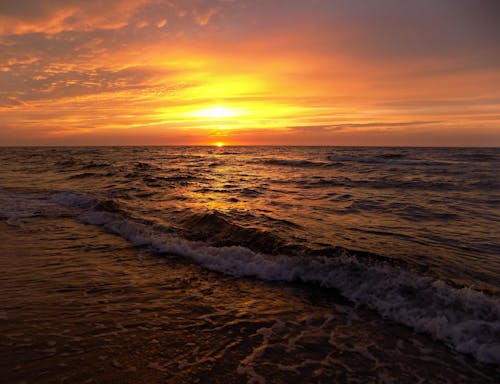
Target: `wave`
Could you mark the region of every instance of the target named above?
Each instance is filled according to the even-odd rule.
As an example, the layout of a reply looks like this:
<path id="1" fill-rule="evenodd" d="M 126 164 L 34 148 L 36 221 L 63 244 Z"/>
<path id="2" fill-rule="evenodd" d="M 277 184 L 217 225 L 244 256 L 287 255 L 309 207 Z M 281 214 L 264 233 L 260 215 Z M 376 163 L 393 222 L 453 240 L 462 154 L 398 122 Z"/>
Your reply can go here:
<path id="1" fill-rule="evenodd" d="M 86 178 L 99 177 L 104 175 L 94 173 L 86 172 L 85 173 L 81 173 L 72 175 L 67 178 L 71 180 L 76 179 L 84 179 Z"/>
<path id="2" fill-rule="evenodd" d="M 389 153 L 387 154 L 383 154 L 371 156 L 340 155 L 328 155 L 327 158 L 331 163 L 350 163 L 373 164 L 385 164 L 393 166 L 402 166 L 425 167 L 429 167 L 450 166 L 449 162 L 445 161 L 426 159 L 409 159 L 406 155 L 397 153 Z"/>
<path id="3" fill-rule="evenodd" d="M 45 211 L 52 211 L 54 206 L 75 208 L 80 221 L 86 224 L 99 226 L 126 239 L 136 246 L 145 246 L 162 255 L 186 258 L 210 270 L 238 277 L 252 277 L 268 281 L 301 282 L 336 289 L 353 303 L 373 309 L 385 318 L 398 322 L 446 343 L 460 352 L 473 355 L 478 361 L 500 365 L 500 299 L 467 287 L 456 287 L 436 278 L 422 275 L 406 266 L 371 254 L 351 251 L 338 247 L 301 253 L 293 249 L 289 251 L 280 238 L 265 232 L 236 225 L 221 213 L 179 213 L 184 226 L 190 230 L 184 233 L 157 224 L 132 219 L 120 202 L 112 199 L 101 199 L 95 194 L 73 191 L 53 194 L 49 199 L 29 195 L 15 197 L 19 201 L 14 205 L 10 192 L 0 199 L 4 208 L 19 206 L 29 207 L 23 215 Z M 8 217 L 10 209 L 0 216 Z"/>
<path id="4" fill-rule="evenodd" d="M 383 154 L 376 156 L 378 158 L 390 160 L 398 160 L 403 158 L 407 156 L 406 154 L 400 153 L 387 153 Z"/>
<path id="5" fill-rule="evenodd" d="M 101 212 L 118 213 L 127 218 L 129 215 L 119 201 L 114 199 L 101 199 L 90 193 L 71 191 L 67 191 L 65 192 L 61 192 L 53 195 L 49 201 L 59 205 L 87 210 L 93 210 L 97 212 Z"/>
<path id="6" fill-rule="evenodd" d="M 384 317 L 411 327 L 417 331 L 426 333 L 448 344 L 460 352 L 473 355 L 481 362 L 500 364 L 500 301 L 470 288 L 456 288 L 436 279 L 420 276 L 410 271 L 385 263 L 366 263 L 360 258 L 346 252 L 334 257 L 330 255 L 272 255 L 256 252 L 242 246 L 212 246 L 203 241 L 194 241 L 161 231 L 149 226 L 120 218 L 105 212 L 88 211 L 80 217 L 84 223 L 100 226 L 128 240 L 136 246 L 149 246 L 160 254 L 185 257 L 210 270 L 238 277 L 253 277 L 269 281 L 305 282 L 339 290 L 341 294 L 358 305 L 364 305 L 379 312 Z M 203 217 L 200 222 L 212 227 L 213 221 L 212 217 Z M 226 225 L 224 221 L 217 220 L 222 225 Z"/>
<path id="7" fill-rule="evenodd" d="M 144 162 L 138 162 L 134 163 L 134 168 L 138 170 L 160 170 L 161 168 L 156 165 Z"/>
<path id="8" fill-rule="evenodd" d="M 69 190 L 69 191 L 62 192 L 54 194 L 50 199 L 50 202 L 64 206 L 85 209 L 89 209 L 97 205 L 99 201 L 98 201 L 97 197 L 90 193 L 73 191 Z"/>
<path id="9" fill-rule="evenodd" d="M 303 167 L 322 167 L 330 165 L 325 162 L 320 162 L 305 160 L 287 159 L 271 158 L 266 159 L 262 159 L 257 162 L 272 165 L 280 166 Z"/>
<path id="10" fill-rule="evenodd" d="M 369 211 L 377 213 L 381 213 L 389 211 L 393 214 L 405 219 L 415 221 L 422 221 L 435 220 L 442 221 L 459 220 L 461 216 L 446 211 L 435 209 L 431 209 L 421 204 L 412 204 L 396 202 L 384 202 L 374 201 L 367 199 L 359 199 L 352 202 L 349 206 L 337 211 L 339 213 L 349 213 L 349 214 L 365 212 Z"/>
<path id="11" fill-rule="evenodd" d="M 343 176 L 338 176 L 338 177 L 315 179 L 317 180 L 300 180 L 299 183 L 307 188 L 322 188 L 326 186 L 331 187 L 345 187 L 355 189 L 361 188 L 380 189 L 393 189 L 416 190 L 433 190 L 442 191 L 463 189 L 464 185 L 458 185 L 453 182 L 425 180 L 419 179 L 411 180 L 391 179 L 387 178 L 358 180 Z M 469 185 L 470 189 L 474 187 L 473 185 Z"/>
<path id="12" fill-rule="evenodd" d="M 254 228 L 241 226 L 231 221 L 227 216 L 220 212 L 215 211 L 207 213 L 197 213 L 187 212 L 183 214 L 180 220 L 184 229 L 183 234 L 191 239 L 209 241 L 213 244 L 219 246 L 227 246 L 238 245 L 247 247 L 247 248 L 273 254 L 279 253 L 286 245 L 284 240 L 270 232 Z"/>
<path id="13" fill-rule="evenodd" d="M 113 166 L 109 163 L 98 163 L 91 161 L 93 162 L 91 162 L 81 165 L 81 168 L 85 170 L 90 169 L 98 169 L 107 168 Z"/>
<path id="14" fill-rule="evenodd" d="M 496 150 L 491 149 L 486 152 L 485 153 L 484 148 L 482 152 L 462 153 L 455 154 L 453 158 L 459 161 L 476 162 L 497 162 L 500 158 Z"/>
<path id="15" fill-rule="evenodd" d="M 9 224 L 22 227 L 25 219 L 40 217 L 41 218 L 56 218 L 70 216 L 75 216 L 61 204 L 55 204 L 42 193 L 32 191 L 21 193 L 16 189 L 6 189 L 0 187 L 0 220 L 4 220 Z M 90 205 L 86 207 L 92 207 Z"/>

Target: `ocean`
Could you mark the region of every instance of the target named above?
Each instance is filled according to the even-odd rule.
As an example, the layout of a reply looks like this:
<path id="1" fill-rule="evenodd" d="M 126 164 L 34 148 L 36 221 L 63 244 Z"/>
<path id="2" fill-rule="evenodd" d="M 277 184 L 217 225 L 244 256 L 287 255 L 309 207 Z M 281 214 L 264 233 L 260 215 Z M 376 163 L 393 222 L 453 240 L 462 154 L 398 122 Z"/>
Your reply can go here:
<path id="1" fill-rule="evenodd" d="M 0 373 L 4 382 L 69 383 L 184 383 L 201 382 L 296 383 L 312 382 L 387 383 L 496 383 L 500 377 L 500 148 L 263 147 L 142 147 L 0 148 Z"/>

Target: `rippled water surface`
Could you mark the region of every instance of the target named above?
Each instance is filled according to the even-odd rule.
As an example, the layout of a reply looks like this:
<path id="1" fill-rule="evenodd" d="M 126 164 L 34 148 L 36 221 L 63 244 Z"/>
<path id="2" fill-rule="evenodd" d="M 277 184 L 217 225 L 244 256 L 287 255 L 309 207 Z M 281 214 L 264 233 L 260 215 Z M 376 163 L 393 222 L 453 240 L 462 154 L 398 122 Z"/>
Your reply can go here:
<path id="1" fill-rule="evenodd" d="M 500 219 L 500 149 L 280 147 L 180 147 L 126 148 L 6 148 L 0 149 L 1 288 L 5 299 L 0 310 L 0 353 L 12 380 L 66 380 L 70 382 L 128 380 L 191 382 L 209 377 L 258 382 L 302 381 L 417 382 L 496 381 L 500 359 L 500 246 L 498 226 Z M 424 363 L 433 367 L 423 374 L 421 367 Z"/>

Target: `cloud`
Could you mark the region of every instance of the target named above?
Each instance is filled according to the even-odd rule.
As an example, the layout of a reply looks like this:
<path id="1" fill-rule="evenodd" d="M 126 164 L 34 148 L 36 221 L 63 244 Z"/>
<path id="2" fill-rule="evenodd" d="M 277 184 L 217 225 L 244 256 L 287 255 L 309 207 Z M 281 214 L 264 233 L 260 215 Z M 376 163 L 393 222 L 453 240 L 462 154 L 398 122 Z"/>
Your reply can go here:
<path id="1" fill-rule="evenodd" d="M 313 126 L 293 127 L 288 130 L 244 129 L 234 133 L 225 138 L 225 142 L 243 145 L 283 145 L 370 146 L 484 146 L 488 147 L 495 146 L 500 140 L 500 129 L 476 128 L 473 132 L 466 127 L 456 126 L 450 126 L 445 123 L 431 122 L 422 124 L 417 122 L 403 122 L 391 125 L 387 124 L 374 125 L 366 124 L 362 129 L 339 126 Z"/>
<path id="2" fill-rule="evenodd" d="M 56 33 L 64 31 L 103 29 L 112 29 L 124 26 L 133 10 L 146 0 L 112 0 L 102 1 L 68 0 L 64 1 L 58 0 L 46 0 L 42 1 L 32 0 L 15 1 L 5 0 L 0 0 L 0 34 L 19 34 L 40 32 L 45 33 Z"/>
<path id="3" fill-rule="evenodd" d="M 159 21 L 156 24 L 157 27 L 160 28 L 164 27 L 166 26 L 168 22 L 167 19 L 163 19 Z"/>
<path id="4" fill-rule="evenodd" d="M 364 61 L 370 66 L 380 68 L 384 66 L 391 69 L 404 67 L 413 70 L 441 67 L 444 71 L 454 68 L 468 68 L 472 71 L 482 67 L 498 68 L 500 61 L 500 50 L 493 48 L 500 46 L 500 7 L 497 0 L 442 0 L 438 2 L 432 0 L 412 1 L 390 0 L 367 1 L 363 0 L 320 0 L 314 1 L 288 0 L 286 8 L 279 2 L 251 1 L 242 2 L 246 7 L 232 7 L 232 17 L 224 17 L 224 39 L 237 42 L 248 39 L 258 39 L 261 48 L 266 48 L 270 51 L 288 52 L 299 49 L 310 54 L 310 59 L 329 56 L 335 60 L 341 59 L 354 61 L 359 65 Z"/>
<path id="5" fill-rule="evenodd" d="M 207 25 L 219 10 L 218 4 L 229 4 L 229 1 L 169 0 L 61 0 L 24 0 L 20 1 L 0 0 L 0 35 L 24 34 L 29 33 L 42 33 L 55 34 L 66 31 L 90 31 L 100 29 L 118 29 L 132 24 L 142 29 L 150 24 L 162 27 L 166 26 L 166 19 L 181 18 L 187 13 L 193 16 L 191 20 L 203 26 Z"/>
<path id="6" fill-rule="evenodd" d="M 296 126 L 288 127 L 289 130 L 296 134 L 308 134 L 327 133 L 331 133 L 344 131 L 365 130 L 379 130 L 396 129 L 410 127 L 419 127 L 427 125 L 443 123 L 440 121 L 406 121 L 402 122 L 378 122 L 356 123 L 335 124 L 325 125 L 314 125 Z"/>
<path id="7" fill-rule="evenodd" d="M 219 8 L 209 8 L 205 9 L 195 9 L 194 12 L 194 16 L 199 25 L 204 26 L 206 26 L 215 15 L 219 12 Z"/>

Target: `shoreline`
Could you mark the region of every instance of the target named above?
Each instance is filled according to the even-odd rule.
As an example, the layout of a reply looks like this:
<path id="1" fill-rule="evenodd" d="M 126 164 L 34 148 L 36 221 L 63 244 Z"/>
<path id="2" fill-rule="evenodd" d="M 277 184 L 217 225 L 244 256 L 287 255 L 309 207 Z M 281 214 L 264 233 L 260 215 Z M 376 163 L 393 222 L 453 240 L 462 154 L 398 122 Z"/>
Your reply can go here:
<path id="1" fill-rule="evenodd" d="M 230 383 L 253 379 L 322 381 L 328 378 L 342 381 L 352 377 L 369 380 L 389 373 L 386 366 L 402 375 L 417 374 L 420 359 L 434 361 L 424 375 L 431 383 L 445 372 L 459 381 L 478 382 L 494 382 L 496 371 L 456 353 L 422 335 L 415 335 L 404 327 L 380 319 L 373 312 L 338 302 L 323 289 L 284 283 L 267 283 L 250 279 L 236 279 L 207 271 L 195 265 L 173 258 L 161 258 L 145 250 L 133 248 L 127 242 L 96 227 L 79 224 L 66 219 L 53 220 L 50 225 L 54 232 L 49 235 L 41 230 L 46 223 L 31 218 L 21 229 L 0 222 L 1 282 L 7 300 L 1 314 L 0 370 L 6 380 L 43 383 L 60 382 L 113 382 L 215 382 L 223 378 Z"/>

